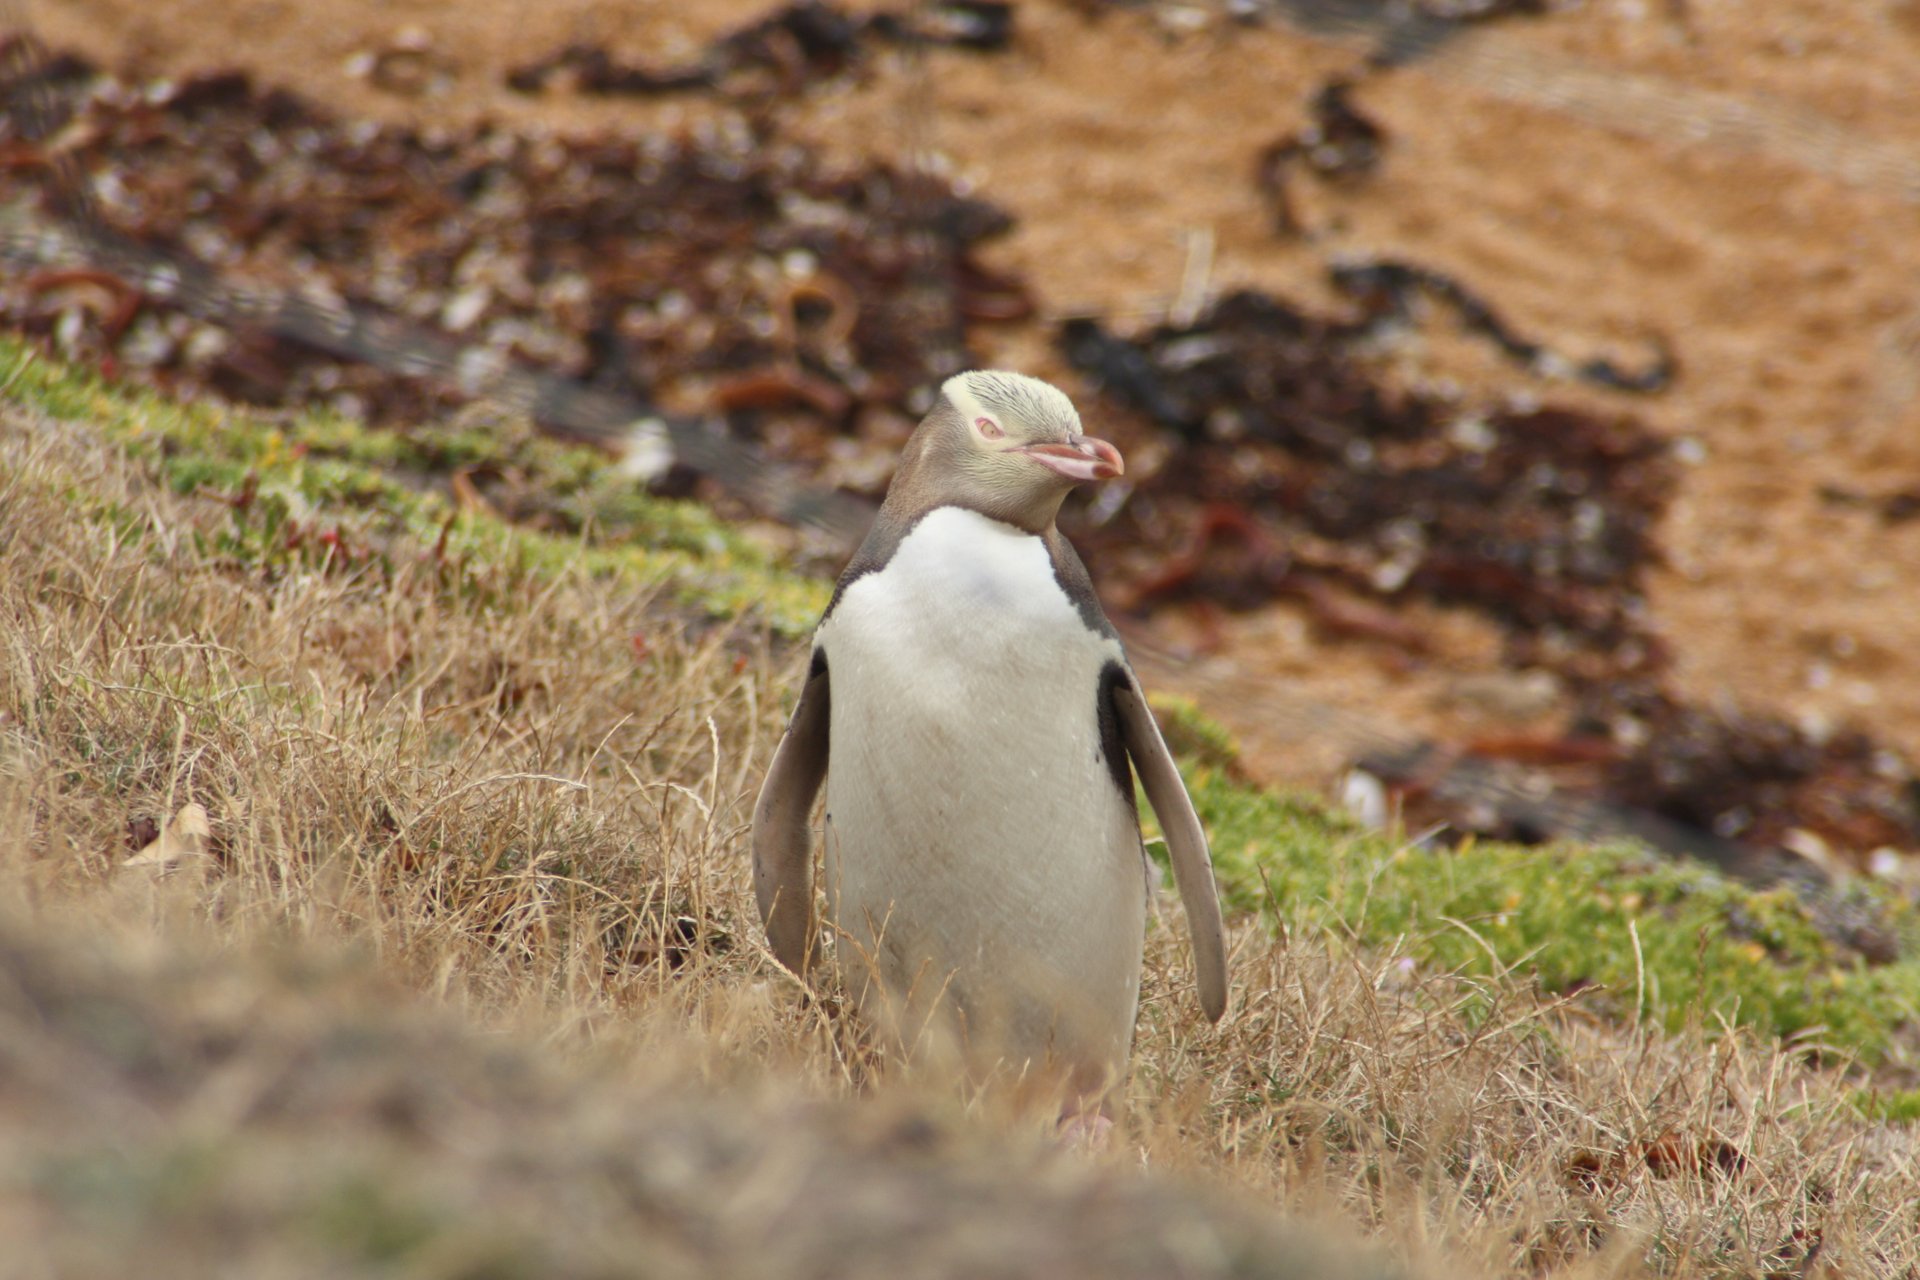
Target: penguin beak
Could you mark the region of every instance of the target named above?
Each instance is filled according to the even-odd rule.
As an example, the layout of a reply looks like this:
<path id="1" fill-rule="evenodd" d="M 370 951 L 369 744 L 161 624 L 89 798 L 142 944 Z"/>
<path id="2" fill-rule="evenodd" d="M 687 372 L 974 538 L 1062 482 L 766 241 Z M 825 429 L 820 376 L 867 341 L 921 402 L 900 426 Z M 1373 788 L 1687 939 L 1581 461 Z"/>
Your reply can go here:
<path id="1" fill-rule="evenodd" d="M 1045 443 L 1022 446 L 1010 451 L 1025 455 L 1074 484 L 1109 479 L 1123 474 L 1125 469 L 1122 456 L 1114 446 L 1100 439 L 1083 436 L 1074 436 L 1064 443 Z"/>

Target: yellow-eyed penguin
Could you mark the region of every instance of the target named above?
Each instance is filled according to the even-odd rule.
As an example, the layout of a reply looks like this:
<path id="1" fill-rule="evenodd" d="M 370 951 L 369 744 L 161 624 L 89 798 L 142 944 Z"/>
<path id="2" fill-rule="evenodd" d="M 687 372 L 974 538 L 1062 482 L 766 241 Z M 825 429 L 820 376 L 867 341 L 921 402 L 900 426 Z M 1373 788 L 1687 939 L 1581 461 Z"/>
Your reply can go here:
<path id="1" fill-rule="evenodd" d="M 810 810 L 826 780 L 825 884 L 842 970 L 864 1016 L 913 1042 L 926 1030 L 958 1036 L 971 1062 L 1060 1071 L 1076 1097 L 1092 1102 L 1121 1078 L 1137 1009 L 1148 878 L 1130 771 L 1135 768 L 1162 827 L 1191 928 L 1201 1007 L 1215 1021 L 1226 1007 L 1227 974 L 1221 918 L 1205 835 L 1123 650 L 1077 554 L 1055 527 L 1056 512 L 1073 486 L 1122 474 L 1123 460 L 1110 444 L 1084 435 L 1073 402 L 1054 386 L 1019 374 L 975 371 L 953 376 L 908 442 L 876 522 L 846 569 L 815 634 L 809 675 L 755 806 L 752 840 L 756 896 L 776 958 L 804 977 L 814 956 Z"/>

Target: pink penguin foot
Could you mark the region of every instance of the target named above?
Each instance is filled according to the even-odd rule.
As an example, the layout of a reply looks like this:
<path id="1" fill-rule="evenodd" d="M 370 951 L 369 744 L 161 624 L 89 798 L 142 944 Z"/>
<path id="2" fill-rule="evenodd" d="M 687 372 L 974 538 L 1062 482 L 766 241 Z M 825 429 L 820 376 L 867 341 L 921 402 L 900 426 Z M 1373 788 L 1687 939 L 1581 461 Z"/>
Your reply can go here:
<path id="1" fill-rule="evenodd" d="M 1105 1149 L 1111 1139 L 1114 1123 L 1107 1115 L 1095 1111 L 1070 1113 L 1061 1117 L 1057 1131 L 1057 1136 L 1062 1145 L 1071 1150 L 1092 1152 Z"/>

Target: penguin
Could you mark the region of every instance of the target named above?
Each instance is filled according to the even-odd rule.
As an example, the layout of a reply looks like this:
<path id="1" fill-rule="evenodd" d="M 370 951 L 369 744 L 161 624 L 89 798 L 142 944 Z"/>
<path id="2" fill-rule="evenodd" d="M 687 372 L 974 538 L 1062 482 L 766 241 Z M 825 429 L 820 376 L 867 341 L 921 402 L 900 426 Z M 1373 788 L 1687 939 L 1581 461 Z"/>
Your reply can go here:
<path id="1" fill-rule="evenodd" d="M 756 898 L 775 959 L 804 979 L 816 958 L 811 810 L 824 781 L 823 865 L 829 925 L 843 977 L 863 1021 L 894 1033 L 909 1050 L 948 1036 L 975 1070 L 1048 1071 L 1083 1106 L 1099 1106 L 1124 1077 L 1136 1014 L 1150 878 L 1135 802 L 1134 771 L 1160 822 L 1191 931 L 1200 1007 L 1215 1022 L 1226 1008 L 1228 976 L 1221 915 L 1206 836 L 1119 639 L 1055 516 L 1072 488 L 1123 474 L 1124 462 L 1112 444 L 1085 435 L 1070 397 L 1048 383 L 1012 372 L 972 371 L 952 376 L 907 442 L 876 521 L 840 577 L 813 639 L 808 676 L 755 804 L 751 838 Z"/>

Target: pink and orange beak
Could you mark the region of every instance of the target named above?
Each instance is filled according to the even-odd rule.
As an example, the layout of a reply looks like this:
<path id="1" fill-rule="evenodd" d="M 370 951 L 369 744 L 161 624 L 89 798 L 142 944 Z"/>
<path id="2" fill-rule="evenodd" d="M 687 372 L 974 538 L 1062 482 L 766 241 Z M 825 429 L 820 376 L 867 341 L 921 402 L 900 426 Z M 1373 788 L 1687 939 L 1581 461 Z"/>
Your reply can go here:
<path id="1" fill-rule="evenodd" d="M 1109 479 L 1124 474 L 1124 459 L 1115 447 L 1100 439 L 1084 436 L 1073 436 L 1067 442 L 1026 445 L 1010 451 L 1023 454 L 1074 484 Z"/>

